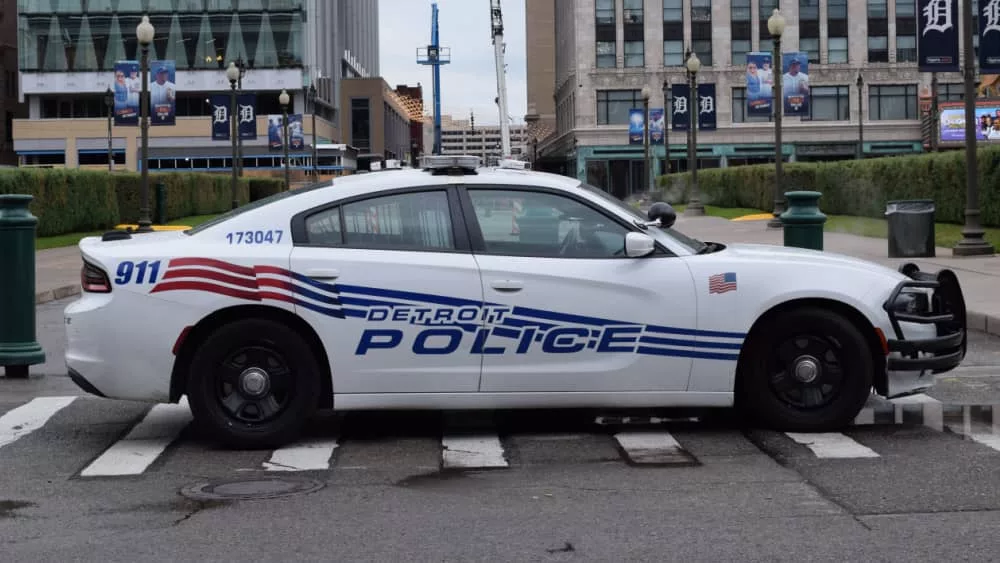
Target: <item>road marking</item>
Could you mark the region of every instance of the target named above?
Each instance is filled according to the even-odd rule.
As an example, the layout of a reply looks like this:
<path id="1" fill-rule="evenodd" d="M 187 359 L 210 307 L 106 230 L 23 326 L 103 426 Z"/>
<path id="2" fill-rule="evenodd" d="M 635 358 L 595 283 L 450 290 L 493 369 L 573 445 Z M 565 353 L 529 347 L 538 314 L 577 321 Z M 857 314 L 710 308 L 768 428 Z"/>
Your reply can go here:
<path id="1" fill-rule="evenodd" d="M 117 442 L 81 472 L 82 477 L 103 476 L 132 475 L 140 474 L 146 470 L 192 420 L 192 415 L 188 406 L 186 396 L 177 404 L 157 404 L 147 414 L 125 437 Z"/>
<path id="2" fill-rule="evenodd" d="M 509 464 L 504 455 L 504 449 L 497 435 L 455 435 L 442 437 L 444 468 L 459 469 L 482 468 L 507 468 Z"/>
<path id="3" fill-rule="evenodd" d="M 976 421 L 972 419 L 972 414 L 971 409 L 966 407 L 962 409 L 962 419 L 961 423 L 955 422 L 946 424 L 946 427 L 951 431 L 973 441 L 991 448 L 1000 452 L 1000 419 L 993 417 L 992 424 L 987 424 L 981 421 Z M 995 416 L 996 411 L 992 412 Z"/>
<path id="4" fill-rule="evenodd" d="M 695 463 L 694 459 L 677 441 L 669 432 L 660 431 L 656 432 L 637 432 L 619 432 L 613 436 L 620 446 L 627 460 L 631 463 L 639 465 L 666 465 L 689 464 Z"/>
<path id="5" fill-rule="evenodd" d="M 305 440 L 274 450 L 269 460 L 263 463 L 263 467 L 269 471 L 291 471 L 324 470 L 329 469 L 330 461 L 334 451 L 339 445 L 336 438 L 326 438 L 322 439 Z"/>
<path id="6" fill-rule="evenodd" d="M 925 394 L 918 394 L 914 395 L 911 395 L 894 398 L 889 401 L 899 404 L 929 403 L 941 403 L 938 399 Z"/>
<path id="7" fill-rule="evenodd" d="M 4 414 L 0 419 L 0 448 L 16 441 L 20 438 L 40 428 L 56 413 L 74 401 L 78 397 L 72 396 L 59 396 L 55 397 L 39 397 Z"/>
<path id="8" fill-rule="evenodd" d="M 814 452 L 818 458 L 868 458 L 881 457 L 876 452 L 841 433 L 797 433 L 785 432 L 787 436 L 798 443 L 804 445 Z"/>

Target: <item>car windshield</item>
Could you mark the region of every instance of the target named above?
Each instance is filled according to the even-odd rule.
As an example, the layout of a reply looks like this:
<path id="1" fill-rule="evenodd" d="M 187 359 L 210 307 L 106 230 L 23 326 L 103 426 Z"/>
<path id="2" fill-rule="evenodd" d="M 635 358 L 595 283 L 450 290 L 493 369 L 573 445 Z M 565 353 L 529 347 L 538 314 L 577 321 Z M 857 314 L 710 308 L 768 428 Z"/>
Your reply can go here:
<path id="1" fill-rule="evenodd" d="M 293 190 L 279 192 L 224 213 L 206 222 L 184 231 L 183 232 L 188 235 L 193 235 L 220 224 L 244 213 L 284 199 L 290 197 L 303 194 L 319 188 L 329 186 L 330 182 L 319 182 Z"/>
<path id="2" fill-rule="evenodd" d="M 644 222 L 648 220 L 647 217 L 638 212 L 638 210 L 629 205 L 605 191 L 586 183 L 581 182 L 580 186 L 585 190 L 599 197 L 614 207 L 624 212 L 637 221 Z M 690 249 L 692 253 L 696 253 L 706 246 L 706 243 L 694 238 L 687 236 L 673 228 L 649 227 L 665 234 Z"/>

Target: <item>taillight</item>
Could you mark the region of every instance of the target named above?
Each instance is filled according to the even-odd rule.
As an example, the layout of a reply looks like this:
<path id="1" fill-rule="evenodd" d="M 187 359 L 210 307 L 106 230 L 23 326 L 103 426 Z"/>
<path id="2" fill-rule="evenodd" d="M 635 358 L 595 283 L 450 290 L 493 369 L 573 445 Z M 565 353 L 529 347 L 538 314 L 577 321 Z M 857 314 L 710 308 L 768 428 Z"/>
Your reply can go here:
<path id="1" fill-rule="evenodd" d="M 111 292 L 111 286 L 108 276 L 99 268 L 89 263 L 85 262 L 81 270 L 81 282 L 82 290 L 86 292 L 99 293 L 107 293 Z"/>

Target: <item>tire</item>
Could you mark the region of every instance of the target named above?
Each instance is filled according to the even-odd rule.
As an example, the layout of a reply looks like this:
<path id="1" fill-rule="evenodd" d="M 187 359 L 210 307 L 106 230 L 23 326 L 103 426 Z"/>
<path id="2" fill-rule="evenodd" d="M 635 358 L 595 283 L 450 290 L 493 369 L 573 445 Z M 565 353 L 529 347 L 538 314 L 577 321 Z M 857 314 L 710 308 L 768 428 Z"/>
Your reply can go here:
<path id="1" fill-rule="evenodd" d="M 264 319 L 246 319 L 227 324 L 215 330 L 202 342 L 193 357 L 187 379 L 186 391 L 195 422 L 216 441 L 227 447 L 243 449 L 275 448 L 293 441 L 299 434 L 304 424 L 316 411 L 321 388 L 321 370 L 310 348 L 296 332 L 284 324 Z M 260 370 L 265 371 L 267 382 L 252 395 L 239 382 L 254 382 L 242 375 L 257 371 L 256 383 L 261 384 Z"/>
<path id="2" fill-rule="evenodd" d="M 755 422 L 782 431 L 827 431 L 842 428 L 850 424 L 869 398 L 874 372 L 871 350 L 868 341 L 851 321 L 836 313 L 822 308 L 808 307 L 781 313 L 757 333 L 741 368 L 740 386 L 737 401 L 741 409 Z M 794 376 L 794 365 L 807 367 L 801 375 L 805 379 L 812 375 L 807 368 L 812 359 L 819 368 L 811 381 L 804 381 Z"/>

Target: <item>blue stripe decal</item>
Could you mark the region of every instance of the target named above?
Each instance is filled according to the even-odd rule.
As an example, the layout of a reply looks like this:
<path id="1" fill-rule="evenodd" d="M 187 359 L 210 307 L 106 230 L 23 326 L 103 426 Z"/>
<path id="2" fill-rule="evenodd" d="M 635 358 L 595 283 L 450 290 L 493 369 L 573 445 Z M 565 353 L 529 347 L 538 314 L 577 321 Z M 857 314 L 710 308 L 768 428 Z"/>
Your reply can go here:
<path id="1" fill-rule="evenodd" d="M 541 321 L 521 319 L 519 318 L 507 317 L 502 320 L 503 325 L 515 327 L 539 327 L 545 329 L 549 329 L 558 326 L 554 324 Z"/>
<path id="2" fill-rule="evenodd" d="M 355 305 L 365 307 L 379 306 L 390 307 L 412 307 L 412 304 L 403 304 L 394 302 L 375 300 L 357 297 L 345 296 L 341 295 L 340 300 L 341 304 L 348 305 Z"/>
<path id="3" fill-rule="evenodd" d="M 346 309 L 342 309 L 343 313 L 346 317 L 361 318 L 366 318 L 368 314 L 365 310 L 352 309 L 348 309 L 344 308 Z"/>
<path id="4" fill-rule="evenodd" d="M 377 297 L 381 297 L 405 300 L 411 300 L 426 303 L 430 303 L 455 306 L 481 306 L 483 301 L 418 293 L 412 292 L 374 288 L 350 285 L 342 285 L 338 284 L 337 286 L 341 292 L 346 292 Z"/>
<path id="5" fill-rule="evenodd" d="M 593 317 L 547 311 L 535 309 L 519 306 L 515 306 L 512 312 L 513 315 L 517 315 L 529 317 L 535 317 L 557 322 L 572 323 L 593 326 L 622 325 L 630 325 L 634 323 L 626 323 Z"/>
<path id="6" fill-rule="evenodd" d="M 736 361 L 740 358 L 735 354 L 727 354 L 686 350 L 668 349 L 653 348 L 645 346 L 638 346 L 636 353 L 662 356 L 685 357 L 699 359 L 708 359 Z"/>
<path id="7" fill-rule="evenodd" d="M 294 299 L 294 305 L 325 315 L 341 319 L 345 318 L 345 313 L 341 310 L 324 307 L 298 299 Z"/>
<path id="8" fill-rule="evenodd" d="M 292 291 L 298 295 L 311 298 L 316 301 L 330 305 L 341 305 L 340 301 L 335 297 L 328 296 L 297 285 L 292 284 Z"/>
<path id="9" fill-rule="evenodd" d="M 743 344 L 739 343 L 719 342 L 709 342 L 656 337 L 648 336 L 640 336 L 639 341 L 644 344 L 671 346 L 685 346 L 694 347 L 723 349 L 740 350 Z"/>
<path id="10" fill-rule="evenodd" d="M 291 272 L 291 277 L 295 280 L 309 285 L 321 290 L 336 294 L 340 293 L 339 292 L 337 285 L 324 283 L 299 273 Z"/>
<path id="11" fill-rule="evenodd" d="M 747 337 L 746 333 L 730 332 L 712 331 L 671 327 L 652 325 L 646 325 L 646 331 L 667 334 L 672 334 L 692 336 L 697 336 L 721 338 L 736 338 L 743 339 Z"/>

